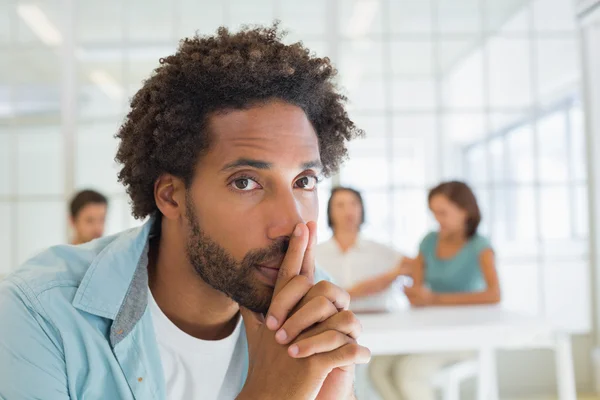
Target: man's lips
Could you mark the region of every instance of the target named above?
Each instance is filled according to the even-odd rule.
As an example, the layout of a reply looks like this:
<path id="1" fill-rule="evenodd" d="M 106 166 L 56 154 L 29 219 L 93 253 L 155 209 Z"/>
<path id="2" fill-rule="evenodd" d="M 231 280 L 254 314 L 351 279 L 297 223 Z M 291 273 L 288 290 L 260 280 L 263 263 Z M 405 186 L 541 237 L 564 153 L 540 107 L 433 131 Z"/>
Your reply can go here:
<path id="1" fill-rule="evenodd" d="M 269 285 L 274 287 L 279 273 L 279 270 L 274 268 L 269 268 L 261 266 L 257 266 L 257 270 L 260 275 L 264 278 L 265 283 L 269 284 Z"/>
<path id="2" fill-rule="evenodd" d="M 255 265 L 257 270 L 264 279 L 269 285 L 274 286 L 278 276 L 281 263 L 277 262 L 278 263 L 259 264 Z"/>

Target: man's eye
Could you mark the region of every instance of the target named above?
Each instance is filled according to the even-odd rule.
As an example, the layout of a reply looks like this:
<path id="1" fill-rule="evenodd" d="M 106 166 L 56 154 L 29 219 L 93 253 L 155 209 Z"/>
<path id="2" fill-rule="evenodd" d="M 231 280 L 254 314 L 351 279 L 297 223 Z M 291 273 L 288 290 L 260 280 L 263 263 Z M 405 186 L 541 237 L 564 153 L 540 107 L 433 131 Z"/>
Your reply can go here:
<path id="1" fill-rule="evenodd" d="M 306 176 L 301 178 L 296 181 L 296 186 L 299 188 L 307 190 L 311 190 L 315 188 L 317 183 L 317 178 L 312 176 Z"/>
<path id="2" fill-rule="evenodd" d="M 253 180 L 249 178 L 240 178 L 235 180 L 230 184 L 232 185 L 234 189 L 242 191 L 250 191 L 259 188 L 260 186 L 258 183 Z"/>

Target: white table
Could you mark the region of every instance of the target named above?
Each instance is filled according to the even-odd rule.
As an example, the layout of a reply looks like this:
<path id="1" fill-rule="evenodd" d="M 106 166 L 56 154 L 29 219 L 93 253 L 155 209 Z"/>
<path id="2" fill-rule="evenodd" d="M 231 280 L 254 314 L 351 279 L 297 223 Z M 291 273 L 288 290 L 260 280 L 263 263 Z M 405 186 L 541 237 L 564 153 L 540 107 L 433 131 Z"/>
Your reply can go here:
<path id="1" fill-rule="evenodd" d="M 478 398 L 486 400 L 498 400 L 498 392 L 496 362 L 496 351 L 500 349 L 530 349 L 549 348 L 555 351 L 558 392 L 560 400 L 576 400 L 576 393 L 570 337 L 539 317 L 529 316 L 502 309 L 500 306 L 465 306 L 461 307 L 440 307 L 411 309 L 393 313 L 367 314 L 357 314 L 364 328 L 359 343 L 370 348 L 373 355 L 382 355 L 471 351 L 478 351 L 480 367 L 478 387 Z"/>

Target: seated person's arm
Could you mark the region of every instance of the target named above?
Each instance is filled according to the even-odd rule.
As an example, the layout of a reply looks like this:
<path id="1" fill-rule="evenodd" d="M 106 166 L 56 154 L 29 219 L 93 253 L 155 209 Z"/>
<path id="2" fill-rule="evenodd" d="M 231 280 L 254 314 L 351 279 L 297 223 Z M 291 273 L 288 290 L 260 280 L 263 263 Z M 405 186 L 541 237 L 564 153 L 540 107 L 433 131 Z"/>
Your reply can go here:
<path id="1" fill-rule="evenodd" d="M 464 293 L 440 293 L 442 294 L 433 293 L 423 286 L 422 279 L 418 285 L 416 278 L 413 288 L 406 288 L 406 293 L 412 305 L 418 306 L 433 305 L 463 305 L 492 304 L 499 303 L 501 298 L 499 282 L 495 265 L 494 252 L 489 248 L 481 252 L 480 259 L 480 263 L 482 274 L 486 283 L 486 289 L 480 292 Z"/>
<path id="2" fill-rule="evenodd" d="M 378 276 L 360 282 L 348 289 L 348 292 L 352 298 L 358 298 L 373 295 L 381 292 L 385 290 L 401 275 L 412 275 L 413 267 L 417 260 L 414 260 L 404 256 L 401 261 L 393 268 L 387 272 Z"/>
<path id="3" fill-rule="evenodd" d="M 482 274 L 486 283 L 486 288 L 484 291 L 469 293 L 438 294 L 434 296 L 434 304 L 439 305 L 464 305 L 487 304 L 494 304 L 499 303 L 501 298 L 499 281 L 495 265 L 494 253 L 492 249 L 488 248 L 481 253 L 480 258 L 480 263 Z"/>
<path id="4" fill-rule="evenodd" d="M 66 369 L 62 347 L 53 328 L 47 319 L 42 316 L 31 302 L 38 301 L 33 297 L 30 302 L 28 297 L 24 295 L 16 285 L 5 281 L 0 283 L 0 399 L 32 399 L 69 400 L 69 396 L 67 384 Z"/>

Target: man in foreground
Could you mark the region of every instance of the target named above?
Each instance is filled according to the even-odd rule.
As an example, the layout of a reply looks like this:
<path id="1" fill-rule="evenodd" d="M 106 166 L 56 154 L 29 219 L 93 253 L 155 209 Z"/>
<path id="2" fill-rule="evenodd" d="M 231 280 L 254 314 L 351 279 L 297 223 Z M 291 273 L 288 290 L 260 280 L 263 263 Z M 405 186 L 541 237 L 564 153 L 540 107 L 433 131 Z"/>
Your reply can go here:
<path id="1" fill-rule="evenodd" d="M 349 294 L 329 282 L 314 268 L 315 222 L 318 213 L 316 184 L 320 175 L 335 172 L 346 153 L 345 142 L 360 133 L 349 119 L 343 107 L 344 97 L 337 93 L 332 82 L 335 72 L 327 59 L 315 58 L 300 44 L 284 45 L 276 28 L 256 28 L 233 34 L 221 28 L 216 36 L 182 40 L 177 54 L 161 59 L 161 65 L 133 99 L 130 112 L 117 136 L 121 140 L 116 159 L 123 165 L 119 177 L 131 197 L 134 217 L 150 219 L 143 227 L 77 247 L 55 247 L 34 258 L 0 284 L 0 398 L 9 399 L 242 399 L 351 399 L 354 365 L 369 362 L 369 350 L 355 343 L 361 327 L 349 308 Z"/>

